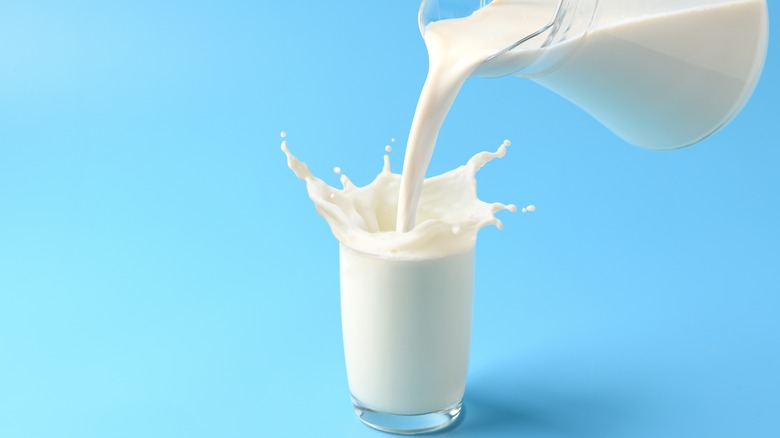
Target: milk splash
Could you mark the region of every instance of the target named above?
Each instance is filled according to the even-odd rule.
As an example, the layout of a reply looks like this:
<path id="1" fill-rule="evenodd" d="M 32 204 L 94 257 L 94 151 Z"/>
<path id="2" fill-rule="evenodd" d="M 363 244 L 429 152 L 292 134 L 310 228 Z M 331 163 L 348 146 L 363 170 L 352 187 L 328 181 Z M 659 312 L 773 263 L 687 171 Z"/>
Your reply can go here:
<path id="1" fill-rule="evenodd" d="M 425 179 L 417 211 L 415 228 L 408 232 L 396 232 L 396 223 L 399 190 L 401 175 L 391 172 L 389 155 L 384 155 L 384 165 L 377 177 L 366 186 L 360 187 L 353 184 L 345 174 L 339 172 L 342 189 L 332 187 L 312 174 L 305 163 L 299 160 L 290 152 L 287 140 L 281 142 L 281 150 L 286 154 L 288 166 L 298 178 L 305 181 L 308 193 L 318 212 L 328 223 L 335 237 L 343 244 L 355 250 L 378 256 L 396 259 L 417 259 L 434 258 L 467 251 L 474 247 L 478 230 L 491 224 L 502 230 L 503 224 L 494 214 L 504 209 L 516 213 L 517 207 L 512 204 L 482 202 L 476 195 L 476 173 L 491 160 L 504 157 L 511 142 L 505 141 L 493 152 L 481 152 L 475 155 L 464 165 L 440 175 Z M 536 207 L 528 206 L 522 212 L 534 211 Z"/>

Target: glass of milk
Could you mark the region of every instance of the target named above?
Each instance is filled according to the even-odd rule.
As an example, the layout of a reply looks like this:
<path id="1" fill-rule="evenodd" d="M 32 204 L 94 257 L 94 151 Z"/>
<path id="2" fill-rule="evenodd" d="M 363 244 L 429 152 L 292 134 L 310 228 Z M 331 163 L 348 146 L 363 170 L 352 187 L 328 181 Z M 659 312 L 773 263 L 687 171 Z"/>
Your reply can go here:
<path id="1" fill-rule="evenodd" d="M 415 211 L 415 226 L 409 231 L 397 231 L 396 216 L 402 175 L 391 172 L 389 156 L 385 155 L 382 171 L 367 186 L 357 187 L 337 168 L 343 188 L 339 190 L 313 175 L 306 164 L 294 157 L 285 139 L 281 145 L 289 167 L 298 178 L 306 182 L 307 191 L 318 212 L 327 222 L 340 244 L 340 284 L 343 334 L 348 381 L 356 414 L 367 425 L 383 431 L 407 434 L 437 430 L 451 424 L 460 415 L 468 365 L 474 286 L 474 250 L 479 230 L 488 225 L 504 226 L 495 214 L 503 210 L 517 212 L 516 205 L 482 201 L 477 195 L 476 173 L 491 160 L 504 157 L 511 142 L 505 139 L 495 152 L 480 151 L 465 164 L 445 173 L 425 179 Z M 535 211 L 533 205 L 521 211 Z"/>
<path id="2" fill-rule="evenodd" d="M 340 244 L 341 306 L 344 344 L 349 386 L 355 411 L 361 421 L 379 430 L 398 433 L 416 433 L 436 430 L 451 424 L 460 414 L 467 373 L 471 327 L 474 277 L 474 250 L 428 259 L 397 259 L 367 254 Z"/>

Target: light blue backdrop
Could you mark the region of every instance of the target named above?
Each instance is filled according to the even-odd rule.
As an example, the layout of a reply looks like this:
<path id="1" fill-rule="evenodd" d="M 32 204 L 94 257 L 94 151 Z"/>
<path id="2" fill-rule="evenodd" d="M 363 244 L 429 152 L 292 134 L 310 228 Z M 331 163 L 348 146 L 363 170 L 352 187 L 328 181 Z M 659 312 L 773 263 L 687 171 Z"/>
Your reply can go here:
<path id="1" fill-rule="evenodd" d="M 0 4 L 0 437 L 380 437 L 355 419 L 350 407 L 340 334 L 337 243 L 308 200 L 302 183 L 289 172 L 279 149 L 279 132 L 286 129 L 292 150 L 334 185 L 337 164 L 359 184 L 366 184 L 380 168 L 384 144 L 397 137 L 393 163 L 399 169 L 406 136 L 428 62 L 416 25 L 416 1 L 314 2 L 52 2 L 6 0 Z M 491 163 L 480 175 L 480 195 L 486 200 L 538 205 L 536 214 L 503 214 L 505 230 L 486 229 L 480 234 L 472 352 L 464 421 L 448 437 L 780 437 L 780 317 L 780 232 L 778 39 L 774 33 L 762 81 L 742 113 L 721 132 L 693 148 L 658 154 L 628 146 L 573 105 L 528 81 L 475 79 L 467 83 L 443 128 L 430 174 L 452 169 L 479 150 L 495 148 L 505 137 L 514 141 L 507 158 Z M 773 8 L 769 22 L 780 22 Z"/>

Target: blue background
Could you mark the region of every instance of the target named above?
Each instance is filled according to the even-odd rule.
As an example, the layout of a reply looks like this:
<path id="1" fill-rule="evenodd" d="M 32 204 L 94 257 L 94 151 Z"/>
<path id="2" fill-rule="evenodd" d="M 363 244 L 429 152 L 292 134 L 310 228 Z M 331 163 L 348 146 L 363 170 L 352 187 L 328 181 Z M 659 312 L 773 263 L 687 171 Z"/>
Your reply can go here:
<path id="1" fill-rule="evenodd" d="M 334 185 L 333 166 L 339 165 L 357 184 L 365 184 L 379 171 L 384 144 L 397 137 L 391 159 L 398 170 L 415 103 L 427 68 L 426 51 L 417 29 L 417 1 L 327 2 L 39 2 L 5 0 L 0 5 L 0 437 L 184 437 L 381 436 L 358 422 L 350 407 L 340 330 L 337 244 L 279 152 L 279 132 L 286 129 L 292 150 Z M 774 32 L 762 80 L 741 114 L 718 134 L 693 147 L 665 154 L 628 146 L 572 104 L 529 81 L 514 78 L 468 81 L 442 130 L 429 174 L 442 173 L 510 137 L 514 143 L 505 159 L 492 162 L 480 175 L 480 196 L 486 200 L 538 205 L 536 214 L 502 214 L 506 230 L 486 229 L 480 234 L 471 361 L 464 421 L 445 435 L 456 437 L 777 437 L 780 387 L 779 133 L 778 42 Z"/>

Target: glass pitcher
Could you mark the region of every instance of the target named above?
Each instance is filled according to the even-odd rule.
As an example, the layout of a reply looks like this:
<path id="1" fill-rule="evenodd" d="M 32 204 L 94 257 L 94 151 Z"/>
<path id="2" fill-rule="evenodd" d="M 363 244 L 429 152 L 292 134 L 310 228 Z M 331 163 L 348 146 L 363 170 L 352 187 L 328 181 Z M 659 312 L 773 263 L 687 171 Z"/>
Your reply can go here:
<path id="1" fill-rule="evenodd" d="M 419 15 L 420 28 L 424 38 L 427 25 L 439 20 L 463 18 L 483 8 L 502 8 L 506 11 L 523 11 L 522 16 L 540 23 L 529 33 L 527 23 L 518 23 L 516 40 L 508 46 L 499 46 L 472 74 L 493 77 L 512 75 L 531 79 L 573 102 L 630 144 L 652 149 L 676 149 L 697 143 L 719 130 L 739 112 L 749 98 L 761 74 L 766 53 L 768 28 L 766 0 L 423 0 Z M 484 35 L 485 40 L 493 37 L 490 32 Z M 511 22 L 504 20 L 501 26 L 509 26 Z M 513 32 L 512 28 L 495 31 Z"/>

